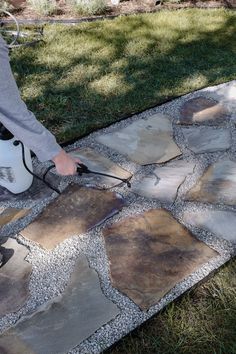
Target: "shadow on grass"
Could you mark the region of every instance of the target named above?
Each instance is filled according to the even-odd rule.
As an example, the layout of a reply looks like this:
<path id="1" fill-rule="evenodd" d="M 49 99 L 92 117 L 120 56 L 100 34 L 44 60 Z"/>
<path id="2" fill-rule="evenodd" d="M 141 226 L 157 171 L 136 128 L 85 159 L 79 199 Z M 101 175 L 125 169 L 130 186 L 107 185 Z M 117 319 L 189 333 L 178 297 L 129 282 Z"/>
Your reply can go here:
<path id="1" fill-rule="evenodd" d="M 235 56 L 236 52 L 236 16 L 234 12 L 220 9 L 215 11 L 195 10 L 164 12 L 159 14 L 132 16 L 109 21 L 99 22 L 70 27 L 56 26 L 46 26 L 46 43 L 33 49 L 29 48 L 12 52 L 12 66 L 24 99 L 40 120 L 58 137 L 61 142 L 82 136 L 94 130 L 108 125 L 132 114 L 197 89 L 230 80 L 235 78 L 236 68 Z"/>

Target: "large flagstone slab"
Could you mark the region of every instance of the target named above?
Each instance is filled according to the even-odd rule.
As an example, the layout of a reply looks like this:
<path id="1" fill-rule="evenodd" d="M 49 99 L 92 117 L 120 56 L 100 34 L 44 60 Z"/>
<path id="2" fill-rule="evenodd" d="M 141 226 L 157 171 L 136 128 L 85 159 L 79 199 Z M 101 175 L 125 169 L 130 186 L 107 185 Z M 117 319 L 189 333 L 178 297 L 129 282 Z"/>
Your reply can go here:
<path id="1" fill-rule="evenodd" d="M 198 240 L 184 227 L 175 220 L 170 213 L 163 209 L 153 209 L 133 217 L 129 217 L 105 229 L 103 233 L 110 265 L 111 280 L 114 287 L 115 287 L 130 298 L 139 306 L 143 309 L 147 309 L 151 306 L 155 304 L 178 283 L 195 271 L 200 267 L 219 254 Z"/>
<path id="2" fill-rule="evenodd" d="M 196 211 L 185 211 L 183 215 L 183 221 L 191 225 L 196 227 L 201 228 L 214 234 L 218 237 L 229 241 L 236 242 L 236 213 L 231 211 L 211 210 L 200 210 Z"/>
<path id="3" fill-rule="evenodd" d="M 3 263 L 0 269 L 0 318 L 8 313 L 15 312 L 21 308 L 26 301 L 29 296 L 29 288 L 28 290 L 30 276 L 32 267 L 25 259 L 25 258 L 29 252 L 27 248 L 19 244 L 13 239 L 9 239 L 0 245 L 0 252 L 3 257 Z"/>
<path id="4" fill-rule="evenodd" d="M 194 124 L 217 125 L 227 120 L 229 116 L 229 112 L 227 110 L 223 105 L 216 101 L 212 99 L 201 96 L 202 97 L 198 97 L 190 99 L 184 103 L 180 110 L 180 117 L 177 122 L 179 124 L 185 124 L 187 125 Z"/>
<path id="5" fill-rule="evenodd" d="M 96 140 L 101 143 L 125 155 L 133 161 L 142 165 L 165 162 L 177 156 L 182 155 L 180 150 L 174 141 L 172 127 L 169 117 L 159 113 L 145 119 L 141 119 L 134 122 L 129 125 L 128 126 L 113 133 L 100 135 Z"/>
<path id="6" fill-rule="evenodd" d="M 59 197 L 50 204 L 45 209 L 40 216 L 20 233 L 25 237 L 40 244 L 43 248 L 51 249 L 69 237 L 87 232 L 92 228 L 98 225 L 119 211 L 125 203 L 120 196 L 113 192 L 78 186 L 79 185 L 74 185 L 68 187 Z"/>
<path id="7" fill-rule="evenodd" d="M 184 197 L 185 200 L 202 202 L 206 202 L 214 204 L 219 203 L 224 203 L 228 205 L 236 205 L 236 163 L 230 160 L 222 160 L 210 166 L 196 184 L 193 188 L 188 191 Z"/>
<path id="8" fill-rule="evenodd" d="M 218 151 L 222 151 L 230 148 L 231 144 L 231 135 L 229 129 L 214 129 L 211 127 L 192 127 L 190 128 L 184 128 L 182 129 L 184 136 L 187 141 L 188 147 L 191 150 L 196 153 L 213 152 Z"/>
<path id="9" fill-rule="evenodd" d="M 0 227 L 1 227 L 11 222 L 13 222 L 19 220 L 29 214 L 30 210 L 30 209 L 11 208 L 7 208 L 4 210 L 2 212 L 0 207 Z"/>
<path id="10" fill-rule="evenodd" d="M 70 155 L 80 159 L 89 169 L 101 173 L 106 173 L 112 175 L 117 176 L 124 179 L 130 178 L 132 174 L 120 167 L 112 161 L 91 149 L 89 148 L 81 148 L 70 152 Z M 91 184 L 97 184 L 97 179 L 102 184 L 109 185 L 107 186 L 112 187 L 118 185 L 123 182 L 116 179 L 111 178 L 102 176 L 98 176 L 94 174 L 88 174 L 85 176 L 90 178 Z"/>
<path id="11" fill-rule="evenodd" d="M 93 269 L 89 268 L 87 260 L 84 256 L 80 256 L 67 288 L 61 296 L 48 303 L 35 314 L 18 323 L 15 327 L 4 333 L 0 338 L 0 345 L 1 353 L 8 354 L 16 354 L 19 346 L 27 350 L 18 354 L 64 354 L 87 338 L 103 325 L 118 315 L 119 311 L 116 305 L 106 298 L 103 294 L 100 287 L 98 275 Z"/>
<path id="12" fill-rule="evenodd" d="M 174 202 L 176 197 L 179 186 L 183 183 L 186 177 L 193 172 L 195 164 L 184 161 L 177 161 L 168 164 L 168 166 L 158 167 L 148 176 L 144 178 L 137 184 L 132 187 L 132 191 L 137 194 L 149 198 L 153 198 L 158 199 L 164 202 Z"/>

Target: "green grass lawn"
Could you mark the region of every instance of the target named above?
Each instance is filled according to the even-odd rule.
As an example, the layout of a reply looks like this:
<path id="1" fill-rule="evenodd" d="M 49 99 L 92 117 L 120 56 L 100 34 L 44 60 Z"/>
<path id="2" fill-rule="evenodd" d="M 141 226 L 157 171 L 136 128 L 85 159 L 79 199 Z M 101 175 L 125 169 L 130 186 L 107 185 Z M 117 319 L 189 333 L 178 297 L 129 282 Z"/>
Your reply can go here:
<path id="1" fill-rule="evenodd" d="M 92 23 L 84 23 L 77 26 L 47 25 L 45 29 L 45 44 L 38 45 L 35 49 L 27 48 L 16 50 L 12 53 L 12 65 L 24 99 L 37 116 L 58 138 L 62 142 L 85 135 L 94 130 L 108 125 L 134 113 L 163 102 L 166 100 L 206 86 L 220 83 L 236 78 L 236 12 L 222 9 L 208 10 L 190 9 L 170 12 L 165 11 L 154 14 L 137 15 Z"/>

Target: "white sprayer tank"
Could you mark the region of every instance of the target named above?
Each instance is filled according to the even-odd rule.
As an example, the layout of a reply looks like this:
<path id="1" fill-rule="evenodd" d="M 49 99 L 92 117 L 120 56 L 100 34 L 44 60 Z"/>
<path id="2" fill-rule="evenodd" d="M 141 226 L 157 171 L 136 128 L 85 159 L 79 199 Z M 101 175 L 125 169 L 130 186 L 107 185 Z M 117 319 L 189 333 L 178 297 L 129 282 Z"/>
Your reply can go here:
<path id="1" fill-rule="evenodd" d="M 26 191 L 31 185 L 33 180 L 33 176 L 28 172 L 24 166 L 23 162 L 22 153 L 22 148 L 21 143 L 15 146 L 14 143 L 16 140 L 13 136 L 13 138 L 6 140 L 0 140 L 0 185 L 8 189 L 11 193 L 17 194 Z M 32 162 L 30 152 L 28 148 L 24 147 L 25 153 L 25 161 L 28 168 L 32 171 Z"/>

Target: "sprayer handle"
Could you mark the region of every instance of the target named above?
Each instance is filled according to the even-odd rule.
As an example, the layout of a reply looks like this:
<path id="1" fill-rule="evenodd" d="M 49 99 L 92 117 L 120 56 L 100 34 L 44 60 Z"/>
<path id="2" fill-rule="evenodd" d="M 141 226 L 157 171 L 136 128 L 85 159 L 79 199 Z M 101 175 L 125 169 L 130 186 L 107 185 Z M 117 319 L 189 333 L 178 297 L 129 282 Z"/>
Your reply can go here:
<path id="1" fill-rule="evenodd" d="M 84 172 L 85 174 L 88 173 L 86 174 L 90 173 L 90 171 L 87 166 L 81 163 L 79 163 L 77 167 L 77 173 L 81 176 Z"/>

